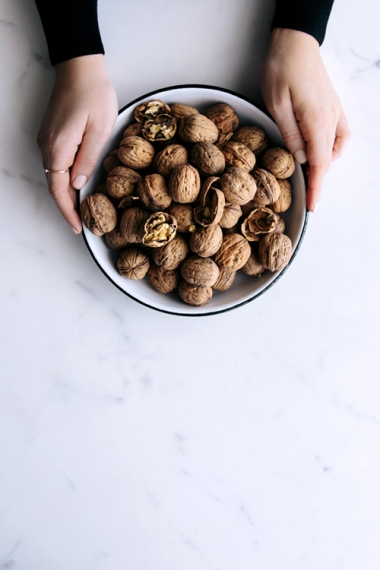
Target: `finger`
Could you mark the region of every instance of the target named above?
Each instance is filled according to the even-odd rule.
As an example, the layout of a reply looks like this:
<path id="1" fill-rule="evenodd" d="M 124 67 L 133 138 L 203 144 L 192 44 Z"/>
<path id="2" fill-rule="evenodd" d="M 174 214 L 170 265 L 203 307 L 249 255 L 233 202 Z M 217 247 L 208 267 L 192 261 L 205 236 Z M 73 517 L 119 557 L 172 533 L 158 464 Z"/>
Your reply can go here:
<path id="1" fill-rule="evenodd" d="M 295 116 L 291 100 L 289 99 L 278 106 L 274 114 L 274 117 L 287 147 L 293 155 L 294 157 L 300 164 L 304 164 L 307 160 L 306 149 L 306 143 L 302 134 Z"/>
<path id="2" fill-rule="evenodd" d="M 110 130 L 101 130 L 91 128 L 85 132 L 82 143 L 76 155 L 74 163 L 71 169 L 71 183 L 74 189 L 80 190 L 84 186 L 91 176 L 102 148 L 109 136 Z"/>
<path id="3" fill-rule="evenodd" d="M 309 164 L 306 200 L 306 205 L 309 211 L 315 211 L 319 202 L 320 196 L 322 190 L 323 180 L 326 173 L 329 168 L 331 160 L 331 151 L 332 145 L 330 140 L 332 136 L 328 134 L 322 129 L 316 131 L 308 144 L 307 151 L 308 160 Z"/>
<path id="4" fill-rule="evenodd" d="M 336 136 L 333 148 L 332 155 L 332 160 L 335 160 L 341 156 L 348 141 L 351 135 L 347 119 L 344 113 L 342 111 L 337 124 L 336 131 Z"/>
<path id="5" fill-rule="evenodd" d="M 63 174 L 53 173 L 47 173 L 49 192 L 51 195 L 63 216 L 76 234 L 82 233 L 82 225 L 81 220 L 76 210 L 76 193 L 70 184 L 70 173 L 68 172 Z"/>

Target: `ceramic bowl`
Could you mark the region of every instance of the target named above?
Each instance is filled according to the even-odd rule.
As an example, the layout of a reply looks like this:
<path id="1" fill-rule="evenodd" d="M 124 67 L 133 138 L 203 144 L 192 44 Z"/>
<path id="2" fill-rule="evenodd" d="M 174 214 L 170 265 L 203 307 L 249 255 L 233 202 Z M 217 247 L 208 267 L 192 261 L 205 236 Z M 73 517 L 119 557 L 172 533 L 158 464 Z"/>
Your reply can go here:
<path id="1" fill-rule="evenodd" d="M 305 178 L 301 167 L 297 164 L 296 170 L 291 179 L 294 197 L 291 208 L 282 215 L 286 224 L 286 232 L 293 244 L 293 255 L 286 269 L 272 273 L 266 270 L 260 278 L 249 277 L 239 271 L 232 287 L 224 292 L 215 292 L 210 302 L 200 308 L 187 305 L 181 301 L 176 292 L 164 295 L 153 289 L 148 279 L 134 281 L 121 277 L 116 268 L 116 262 L 120 252 L 109 248 L 104 238 L 97 237 L 84 227 L 83 235 L 86 244 L 94 260 L 112 284 L 126 295 L 147 307 L 167 313 L 186 316 L 206 316 L 234 309 L 256 299 L 277 283 L 291 265 L 299 249 L 306 228 L 308 216 L 305 200 Z M 223 102 L 229 104 L 235 109 L 240 121 L 240 126 L 247 124 L 254 124 L 263 128 L 269 139 L 271 145 L 284 145 L 279 129 L 272 119 L 262 110 L 251 101 L 226 89 L 197 85 L 182 85 L 155 91 L 142 96 L 130 103 L 120 110 L 112 135 L 104 147 L 98 161 L 93 175 L 90 180 L 80 192 L 79 198 L 80 202 L 89 194 L 94 193 L 97 186 L 105 181 L 106 175 L 102 165 L 105 156 L 119 145 L 124 129 L 129 123 L 134 122 L 133 111 L 137 104 L 153 99 L 159 99 L 169 104 L 176 102 L 192 105 L 202 112 L 213 104 Z"/>

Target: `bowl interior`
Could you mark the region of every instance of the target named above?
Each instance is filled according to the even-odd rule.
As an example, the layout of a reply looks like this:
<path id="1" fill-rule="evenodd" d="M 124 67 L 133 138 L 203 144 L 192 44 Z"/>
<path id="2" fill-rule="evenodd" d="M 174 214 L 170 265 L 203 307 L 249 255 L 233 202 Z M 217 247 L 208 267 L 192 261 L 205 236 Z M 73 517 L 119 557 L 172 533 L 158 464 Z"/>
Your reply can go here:
<path id="1" fill-rule="evenodd" d="M 116 268 L 116 262 L 120 252 L 109 248 L 104 239 L 95 236 L 84 226 L 84 238 L 93 257 L 106 276 L 121 290 L 134 299 L 152 308 L 170 313 L 193 316 L 208 315 L 229 310 L 256 298 L 277 281 L 287 269 L 273 273 L 267 271 L 259 278 L 249 277 L 239 271 L 233 286 L 223 293 L 215 292 L 210 302 L 202 307 L 188 306 L 180 300 L 175 292 L 164 296 L 153 289 L 147 278 L 140 281 L 134 281 L 121 277 Z M 180 86 L 157 91 L 144 96 L 128 105 L 120 111 L 112 134 L 103 149 L 93 175 L 90 180 L 80 192 L 80 202 L 89 194 L 94 193 L 97 186 L 105 181 L 106 175 L 102 165 L 103 160 L 108 153 L 119 146 L 124 130 L 129 123 L 134 122 L 133 115 L 134 108 L 138 103 L 154 99 L 159 99 L 169 104 L 177 102 L 191 105 L 203 112 L 213 104 L 223 102 L 233 106 L 240 120 L 240 126 L 254 124 L 264 129 L 272 145 L 284 145 L 279 129 L 271 118 L 249 101 L 234 93 L 216 88 L 197 86 Z M 306 227 L 307 217 L 305 198 L 305 180 L 301 167 L 297 164 L 295 172 L 291 178 L 293 189 L 293 201 L 290 209 L 282 215 L 286 224 L 286 232 L 293 244 L 293 259 L 301 242 Z"/>

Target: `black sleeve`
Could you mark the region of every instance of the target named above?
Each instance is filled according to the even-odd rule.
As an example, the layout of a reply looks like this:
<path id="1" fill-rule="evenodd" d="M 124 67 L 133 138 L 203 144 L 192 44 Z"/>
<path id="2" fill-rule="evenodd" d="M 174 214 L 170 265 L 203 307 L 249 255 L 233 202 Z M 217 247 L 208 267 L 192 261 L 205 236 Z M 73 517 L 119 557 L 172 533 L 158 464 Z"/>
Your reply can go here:
<path id="1" fill-rule="evenodd" d="M 96 54 L 104 54 L 104 50 L 99 30 L 97 11 L 97 0 L 63 0 L 59 2 L 55 2 L 52 0 L 36 0 L 37 6 L 48 45 L 50 60 L 53 66 L 65 60 L 80 56 Z"/>
<path id="2" fill-rule="evenodd" d="M 313 36 L 321 45 L 325 37 L 326 29 L 334 0 L 276 0 L 276 6 L 275 13 L 271 28 L 288 28 L 304 32 Z"/>

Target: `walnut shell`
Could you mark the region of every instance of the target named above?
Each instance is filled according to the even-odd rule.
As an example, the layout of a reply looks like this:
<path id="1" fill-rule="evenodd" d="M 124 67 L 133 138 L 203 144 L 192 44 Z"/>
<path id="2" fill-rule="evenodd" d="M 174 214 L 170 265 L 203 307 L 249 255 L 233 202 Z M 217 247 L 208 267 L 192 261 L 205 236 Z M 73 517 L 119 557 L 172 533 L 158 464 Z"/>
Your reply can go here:
<path id="1" fill-rule="evenodd" d="M 244 169 L 236 167 L 229 167 L 222 175 L 220 179 L 220 186 L 225 196 L 226 201 L 240 205 L 244 205 L 245 204 L 254 198 L 256 191 L 256 183 L 252 176 Z"/>
<path id="2" fill-rule="evenodd" d="M 214 257 L 215 262 L 221 267 L 236 271 L 245 265 L 251 253 L 251 249 L 248 241 L 241 234 L 234 233 L 223 236 L 223 242 L 220 248 Z"/>
<path id="3" fill-rule="evenodd" d="M 133 280 L 140 280 L 144 278 L 149 268 L 149 257 L 133 246 L 122 251 L 117 263 L 117 268 L 121 276 Z"/>
<path id="4" fill-rule="evenodd" d="M 115 227 L 112 231 L 105 234 L 105 238 L 108 245 L 110 247 L 113 249 L 118 249 L 126 247 L 128 244 L 128 240 L 123 236 L 119 227 Z"/>
<path id="5" fill-rule="evenodd" d="M 145 121 L 145 122 L 142 128 L 142 136 L 147 140 L 152 142 L 159 141 L 165 141 L 169 140 L 173 138 L 177 130 L 177 120 L 172 116 L 168 114 L 160 114 L 156 118 Z"/>
<path id="6" fill-rule="evenodd" d="M 136 207 L 140 207 L 142 203 L 141 202 L 140 198 L 137 196 L 133 195 L 131 196 L 127 196 L 121 199 L 118 205 L 118 208 L 125 210 L 132 207 L 132 206 Z"/>
<path id="7" fill-rule="evenodd" d="M 178 203 L 190 203 L 195 202 L 199 194 L 201 186 L 200 175 L 196 168 L 189 164 L 185 164 L 174 168 L 169 176 L 168 187 L 169 192 L 174 201 Z"/>
<path id="8" fill-rule="evenodd" d="M 208 118 L 214 122 L 218 129 L 222 133 L 229 133 L 234 131 L 238 128 L 239 120 L 234 110 L 230 105 L 224 103 L 220 103 L 214 105 L 207 109 L 205 114 Z"/>
<path id="9" fill-rule="evenodd" d="M 154 100 L 142 103 L 135 108 L 134 115 L 137 122 L 143 123 L 147 120 L 156 118 L 158 115 L 165 114 L 170 114 L 170 107 L 165 103 L 159 100 Z"/>
<path id="10" fill-rule="evenodd" d="M 118 156 L 121 162 L 128 167 L 136 170 L 140 170 L 149 167 L 153 161 L 155 153 L 155 150 L 152 144 L 143 138 L 138 136 L 128 136 L 123 139 L 118 150 Z"/>
<path id="11" fill-rule="evenodd" d="M 253 125 L 249 125 L 240 128 L 232 135 L 232 140 L 240 142 L 247 146 L 252 152 L 256 153 L 262 146 L 266 140 L 266 135 L 263 129 L 257 126 Z"/>
<path id="12" fill-rule="evenodd" d="M 233 285 L 237 272 L 226 268 L 220 268 L 219 276 L 217 280 L 212 287 L 214 290 L 222 292 L 228 290 Z"/>
<path id="13" fill-rule="evenodd" d="M 273 147 L 267 149 L 262 155 L 261 159 L 263 167 L 274 175 L 276 178 L 283 179 L 290 177 L 294 173 L 295 169 L 295 162 L 293 157 L 291 153 L 287 150 L 280 147 Z"/>
<path id="14" fill-rule="evenodd" d="M 141 179 L 141 175 L 132 169 L 124 166 L 117 166 L 110 171 L 106 180 L 106 186 L 108 194 L 112 197 L 118 199 L 134 194 L 137 184 Z"/>
<path id="15" fill-rule="evenodd" d="M 186 303 L 193 306 L 203 306 L 211 300 L 213 293 L 212 287 L 200 287 L 188 283 L 183 279 L 179 284 L 178 291 L 180 298 Z"/>
<path id="16" fill-rule="evenodd" d="M 179 129 L 179 134 L 182 140 L 188 143 L 210 142 L 213 143 L 217 141 L 219 136 L 219 132 L 215 124 L 204 115 L 199 113 L 184 117 L 180 122 Z"/>
<path id="17" fill-rule="evenodd" d="M 185 146 L 178 144 L 170 144 L 162 150 L 156 155 L 153 163 L 153 167 L 155 171 L 165 177 L 167 177 L 175 167 L 189 163 L 188 162 L 188 152 Z"/>
<path id="18" fill-rule="evenodd" d="M 189 244 L 192 251 L 201 257 L 209 257 L 215 254 L 221 246 L 223 241 L 223 232 L 219 225 L 211 225 L 213 226 L 203 227 L 198 229 L 193 233 L 191 234 Z"/>
<path id="19" fill-rule="evenodd" d="M 277 179 L 280 187 L 280 195 L 277 200 L 274 201 L 272 206 L 275 213 L 281 213 L 287 211 L 291 205 L 292 201 L 292 187 L 290 181 L 286 179 Z"/>
<path id="20" fill-rule="evenodd" d="M 148 278 L 152 286 L 159 292 L 163 294 L 169 293 L 173 291 L 177 288 L 179 279 L 177 271 L 171 270 L 167 270 L 162 267 L 155 265 L 151 264 L 147 273 Z"/>
<path id="21" fill-rule="evenodd" d="M 118 149 L 115 149 L 112 151 L 104 158 L 103 163 L 103 167 L 108 174 L 113 168 L 114 168 L 121 165 L 122 164 L 118 157 Z"/>
<path id="22" fill-rule="evenodd" d="M 186 104 L 179 103 L 175 103 L 171 105 L 171 113 L 175 118 L 179 120 L 187 116 L 195 114 L 198 114 L 199 112 L 196 108 Z"/>
<path id="23" fill-rule="evenodd" d="M 203 142 L 193 145 L 191 152 L 191 162 L 199 171 L 201 175 L 208 176 L 221 174 L 225 168 L 225 159 L 222 152 L 215 144 L 208 142 Z"/>
<path id="24" fill-rule="evenodd" d="M 150 174 L 141 179 L 137 186 L 137 194 L 146 208 L 153 211 L 161 211 L 170 206 L 172 199 L 168 191 L 165 178 L 159 174 Z"/>
<path id="25" fill-rule="evenodd" d="M 218 278 L 220 270 L 216 263 L 210 258 L 194 257 L 190 257 L 182 263 L 180 272 L 185 281 L 191 284 L 203 287 L 212 287 Z"/>
<path id="26" fill-rule="evenodd" d="M 223 214 L 218 224 L 224 229 L 229 229 L 235 226 L 242 215 L 242 208 L 238 204 L 234 204 L 229 202 L 226 202 L 224 207 Z"/>
<path id="27" fill-rule="evenodd" d="M 191 205 L 186 204 L 182 204 L 172 203 L 168 210 L 169 213 L 174 216 L 177 222 L 177 231 L 181 233 L 193 233 L 196 229 L 195 221 L 193 215 L 193 209 Z"/>
<path id="28" fill-rule="evenodd" d="M 270 233 L 274 231 L 278 224 L 280 217 L 270 209 L 265 207 L 260 207 L 253 210 L 244 220 L 241 225 L 241 232 L 248 241 L 258 241 L 262 235 Z"/>
<path id="29" fill-rule="evenodd" d="M 292 253 L 292 243 L 289 237 L 282 233 L 273 232 L 265 236 L 260 240 L 258 254 L 260 263 L 267 269 L 272 272 L 283 269 L 289 263 Z"/>
<path id="30" fill-rule="evenodd" d="M 225 198 L 223 192 L 219 189 L 212 187 L 212 184 L 218 180 L 218 177 L 209 177 L 204 182 L 202 186 L 197 205 L 194 208 L 194 218 L 197 223 L 205 227 L 208 226 L 218 224 L 223 214 L 225 203 Z"/>
<path id="31" fill-rule="evenodd" d="M 123 133 L 123 138 L 125 138 L 129 136 L 141 136 L 142 132 L 142 123 L 140 122 L 136 122 L 138 123 L 133 123 L 127 126 Z"/>
<path id="32" fill-rule="evenodd" d="M 247 146 L 240 142 L 231 140 L 224 144 L 221 148 L 221 150 L 225 158 L 226 164 L 227 166 L 243 168 L 244 170 L 251 171 L 256 163 L 256 158 L 254 154 Z"/>
<path id="33" fill-rule="evenodd" d="M 80 203 L 80 211 L 83 222 L 88 229 L 96 236 L 101 236 L 106 233 L 111 231 L 117 226 L 117 213 L 113 203 L 103 194 L 98 193 L 88 196 Z"/>
<path id="34" fill-rule="evenodd" d="M 241 269 L 245 274 L 251 276 L 255 276 L 257 277 L 261 275 L 265 270 L 264 266 L 260 263 L 256 254 L 253 250 L 251 250 L 251 254 L 248 260 L 244 266 Z"/>
<path id="35" fill-rule="evenodd" d="M 149 216 L 149 213 L 142 209 L 138 207 L 132 207 L 124 211 L 120 223 L 120 229 L 122 236 L 126 239 L 128 243 L 141 243 L 144 233 L 144 226 Z"/>
<path id="36" fill-rule="evenodd" d="M 142 243 L 152 248 L 161 247 L 172 240 L 176 234 L 177 224 L 175 218 L 166 212 L 157 212 L 148 217 L 144 225 L 144 234 L 142 238 Z"/>
<path id="37" fill-rule="evenodd" d="M 252 173 L 257 185 L 257 190 L 255 196 L 255 201 L 261 206 L 265 206 L 274 203 L 279 197 L 281 192 L 279 184 L 274 175 L 267 171 L 260 168 Z"/>
<path id="38" fill-rule="evenodd" d="M 174 270 L 184 261 L 188 253 L 189 249 L 188 243 L 184 237 L 177 234 L 171 241 L 161 247 L 155 249 L 152 253 L 153 261 L 159 266 L 167 270 Z"/>

